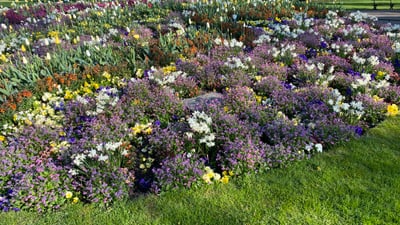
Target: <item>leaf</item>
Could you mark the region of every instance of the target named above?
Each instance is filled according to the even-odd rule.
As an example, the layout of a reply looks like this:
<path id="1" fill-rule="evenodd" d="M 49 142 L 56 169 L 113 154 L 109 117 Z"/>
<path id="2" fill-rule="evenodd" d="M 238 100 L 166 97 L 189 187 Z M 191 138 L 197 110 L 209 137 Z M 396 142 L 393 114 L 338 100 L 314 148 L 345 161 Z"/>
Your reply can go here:
<path id="1" fill-rule="evenodd" d="M 5 95 L 8 96 L 12 93 L 11 92 L 7 90 L 3 89 L 0 89 L 0 92 Z"/>

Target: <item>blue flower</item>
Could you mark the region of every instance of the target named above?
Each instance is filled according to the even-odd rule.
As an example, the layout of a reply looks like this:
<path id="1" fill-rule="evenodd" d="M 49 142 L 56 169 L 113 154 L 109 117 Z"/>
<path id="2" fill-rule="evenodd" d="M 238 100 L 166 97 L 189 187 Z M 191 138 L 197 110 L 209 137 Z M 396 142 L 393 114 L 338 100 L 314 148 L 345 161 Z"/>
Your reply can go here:
<path id="1" fill-rule="evenodd" d="M 354 131 L 357 135 L 361 136 L 363 133 L 363 129 L 361 127 L 357 126 L 354 127 Z"/>
<path id="2" fill-rule="evenodd" d="M 308 60 L 307 56 L 303 54 L 299 54 L 299 58 L 307 62 Z"/>
<path id="3" fill-rule="evenodd" d="M 327 48 L 328 46 L 326 42 L 322 41 L 320 43 L 320 47 L 323 49 Z"/>

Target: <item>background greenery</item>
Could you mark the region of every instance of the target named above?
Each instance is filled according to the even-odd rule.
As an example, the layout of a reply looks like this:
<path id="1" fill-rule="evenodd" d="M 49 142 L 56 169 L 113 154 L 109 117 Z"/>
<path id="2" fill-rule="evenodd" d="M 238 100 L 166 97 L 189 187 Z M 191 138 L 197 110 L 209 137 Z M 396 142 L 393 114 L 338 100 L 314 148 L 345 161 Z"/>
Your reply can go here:
<path id="1" fill-rule="evenodd" d="M 345 8 L 350 9 L 373 9 L 373 4 L 374 0 L 313 0 L 309 0 L 309 2 L 314 3 L 320 3 L 329 5 L 333 4 L 337 4 L 341 5 Z M 383 5 L 379 5 L 376 9 L 389 9 L 389 4 L 390 0 L 375 0 L 377 2 L 376 3 L 380 4 L 384 3 Z M 391 1 L 394 5 L 394 9 L 400 9 L 400 0 L 391 0 Z M 0 5 L 8 6 L 10 5 L 12 1 L 6 0 L 0 0 Z M 25 0 L 20 0 L 17 2 L 21 3 L 25 3 Z M 32 0 L 28 1 L 32 2 Z"/>
<path id="2" fill-rule="evenodd" d="M 12 213 L 0 213 L 0 221 L 4 224 L 104 224 L 400 224 L 400 181 L 399 176 L 400 166 L 399 162 L 400 158 L 400 117 L 388 119 L 361 138 L 337 147 L 307 160 L 294 163 L 286 168 L 273 170 L 266 173 L 235 179 L 227 185 L 220 184 L 207 186 L 194 190 L 178 190 L 166 193 L 160 197 L 151 195 L 138 197 L 128 202 L 121 202 L 108 209 L 96 208 L 92 206 L 73 205 L 57 212 L 42 215 L 35 213 L 24 212 Z"/>
<path id="3" fill-rule="evenodd" d="M 309 0 L 309 2 L 317 3 L 321 3 L 329 5 L 335 4 L 342 5 L 343 8 L 350 9 L 374 9 L 373 4 L 374 4 L 374 0 Z M 390 9 L 390 0 L 375 0 L 376 4 L 378 4 L 377 9 L 380 10 L 385 10 Z M 394 4 L 394 5 L 393 9 L 400 9 L 400 0 L 391 0 L 392 4 Z"/>

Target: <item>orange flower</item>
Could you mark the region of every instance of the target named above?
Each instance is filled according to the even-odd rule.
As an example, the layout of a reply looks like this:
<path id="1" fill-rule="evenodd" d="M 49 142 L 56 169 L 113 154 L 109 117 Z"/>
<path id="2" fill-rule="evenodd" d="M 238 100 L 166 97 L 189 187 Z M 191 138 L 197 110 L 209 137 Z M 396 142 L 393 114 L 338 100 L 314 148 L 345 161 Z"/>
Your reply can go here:
<path id="1" fill-rule="evenodd" d="M 17 109 L 17 105 L 14 103 L 8 103 L 8 107 L 12 110 L 15 111 Z"/>
<path id="2" fill-rule="evenodd" d="M 28 98 L 32 97 L 32 92 L 28 90 L 23 90 L 22 92 L 21 90 L 21 95 L 26 98 Z"/>

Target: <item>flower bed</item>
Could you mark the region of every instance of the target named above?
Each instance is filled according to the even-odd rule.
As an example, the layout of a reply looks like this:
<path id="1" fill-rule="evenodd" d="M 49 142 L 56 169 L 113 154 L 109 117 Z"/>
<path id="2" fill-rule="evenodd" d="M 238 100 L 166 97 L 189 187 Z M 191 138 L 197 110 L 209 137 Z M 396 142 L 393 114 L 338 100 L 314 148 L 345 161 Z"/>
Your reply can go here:
<path id="1" fill-rule="evenodd" d="M 228 183 L 232 177 L 250 173 L 264 172 L 272 168 L 281 167 L 292 161 L 307 158 L 336 144 L 357 137 L 389 116 L 397 116 L 400 99 L 399 74 L 400 44 L 398 40 L 400 27 L 376 24 L 374 19 L 360 13 L 345 14 L 318 9 L 317 5 L 284 1 L 264 3 L 258 1 L 244 2 L 229 1 L 207 2 L 179 2 L 121 1 L 123 2 L 42 4 L 16 9 L 2 9 L 0 53 L 1 99 L 0 158 L 0 210 L 32 210 L 45 211 L 80 202 L 104 205 L 145 192 L 158 193 L 176 188 L 190 188 L 213 183 Z"/>

